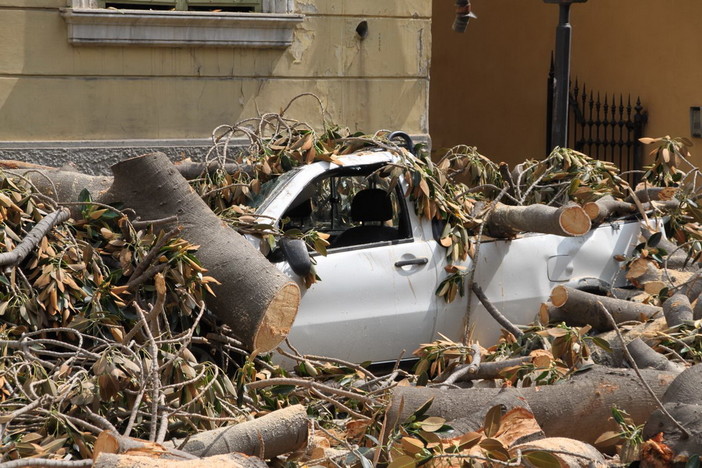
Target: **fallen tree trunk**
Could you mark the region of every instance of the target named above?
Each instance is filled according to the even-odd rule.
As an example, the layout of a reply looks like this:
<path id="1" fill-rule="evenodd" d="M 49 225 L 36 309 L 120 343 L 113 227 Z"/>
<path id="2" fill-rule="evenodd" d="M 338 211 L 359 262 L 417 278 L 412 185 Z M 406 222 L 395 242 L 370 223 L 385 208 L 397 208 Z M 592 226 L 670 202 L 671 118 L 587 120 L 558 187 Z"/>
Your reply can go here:
<path id="1" fill-rule="evenodd" d="M 645 422 L 656 407 L 656 403 L 631 369 L 613 369 L 598 368 L 577 374 L 569 380 L 556 385 L 524 388 L 519 389 L 547 437 L 555 436 L 571 438 L 592 444 L 605 431 L 619 429 L 610 417 L 613 404 L 629 413 L 636 425 Z M 400 423 L 429 400 L 434 399 L 425 415 L 442 417 L 448 421 L 478 413 L 493 401 L 501 389 L 474 388 L 470 389 L 447 389 L 401 386 L 394 389 L 388 420 L 393 424 Z M 669 372 L 649 370 L 642 370 L 642 376 L 659 398 L 677 375 Z"/>
<path id="2" fill-rule="evenodd" d="M 241 235 L 224 224 L 196 194 L 164 153 L 153 153 L 120 161 L 112 167 L 114 178 L 84 175 L 79 173 L 5 161 L 0 166 L 18 169 L 43 193 L 57 198 L 59 202 L 75 202 L 83 189 L 88 189 L 94 201 L 107 204 L 119 202 L 134 210 L 141 219 L 166 219 L 160 226 L 166 231 L 182 226 L 181 236 L 191 243 L 199 246 L 197 257 L 210 274 L 222 284 L 211 286 L 216 296 L 206 296 L 207 307 L 225 323 L 229 325 L 248 350 L 266 352 L 275 348 L 287 335 L 297 313 L 300 297 L 299 287 L 274 266 Z"/>
<path id="3" fill-rule="evenodd" d="M 266 352 L 276 347 L 287 335 L 296 316 L 301 294 L 297 285 L 273 265 L 242 236 L 222 222 L 193 190 L 163 153 L 153 153 L 121 161 L 113 166 L 114 180 L 109 190 L 100 197 L 100 202 L 107 203 L 121 201 L 144 219 L 158 219 L 176 215 L 177 221 L 165 225 L 164 229 L 182 226 L 181 236 L 190 242 L 200 246 L 196 254 L 202 265 L 222 284 L 212 286 L 216 296 L 207 296 L 207 305 L 222 321 L 228 324 L 248 349 Z"/>
<path id="4" fill-rule="evenodd" d="M 301 405 L 294 405 L 268 414 L 260 418 L 235 425 L 198 433 L 184 441 L 178 440 L 164 443 L 164 447 L 171 448 L 180 447 L 181 450 L 199 457 L 236 452 L 251 455 L 256 455 L 268 459 L 300 449 L 307 443 L 309 422 L 305 407 Z"/>
<path id="5" fill-rule="evenodd" d="M 215 466 L 218 468 L 268 468 L 267 464 L 261 460 L 253 457 L 249 457 L 236 453 L 232 453 L 199 459 L 177 461 L 172 459 L 156 458 L 152 458 L 143 456 L 102 453 L 95 460 L 92 468 L 207 468 L 211 468 Z"/>
<path id="6" fill-rule="evenodd" d="M 685 370 L 672 382 L 662 398 L 663 405 L 669 414 L 665 414 L 662 410 L 656 410 L 647 421 L 643 429 L 644 439 L 650 439 L 662 433 L 661 442 L 672 451 L 672 455 L 677 462 L 686 462 L 690 456 L 702 453 L 702 394 L 700 390 L 700 382 L 702 382 L 702 365 L 698 364 Z M 647 453 L 644 446 L 644 466 L 662 466 L 656 464 L 658 454 L 655 450 Z M 677 424 L 671 420 L 670 415 L 674 418 Z"/>
<path id="7" fill-rule="evenodd" d="M 486 222 L 487 231 L 490 236 L 507 238 L 513 237 L 520 232 L 534 232 L 564 236 L 579 236 L 589 232 L 591 225 L 590 217 L 579 205 L 572 204 L 563 206 L 559 208 L 539 204 L 524 206 L 512 206 L 496 203 Z"/>
<path id="8" fill-rule="evenodd" d="M 608 318 L 602 312 L 597 302 L 602 304 L 612 315 L 616 323 L 632 321 L 644 321 L 654 317 L 663 311 L 660 307 L 592 294 L 565 286 L 559 285 L 552 290 L 550 301 L 560 311 L 561 317 L 552 317 L 552 320 L 563 320 L 572 325 L 577 326 L 591 325 L 595 330 L 606 331 L 613 328 Z"/>

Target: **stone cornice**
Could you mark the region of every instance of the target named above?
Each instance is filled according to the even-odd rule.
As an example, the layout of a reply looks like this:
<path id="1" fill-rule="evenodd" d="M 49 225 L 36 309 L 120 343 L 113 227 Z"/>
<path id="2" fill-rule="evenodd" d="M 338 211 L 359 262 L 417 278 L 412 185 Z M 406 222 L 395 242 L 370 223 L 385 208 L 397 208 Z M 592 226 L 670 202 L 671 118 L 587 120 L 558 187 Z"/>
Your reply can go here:
<path id="1" fill-rule="evenodd" d="M 74 45 L 147 46 L 187 47 L 191 46 L 224 47 L 284 48 L 292 45 L 294 28 L 304 20 L 304 15 L 285 13 L 242 13 L 220 12 L 169 11 L 100 9 L 85 8 L 65 8 L 60 11 L 68 26 L 68 41 Z"/>

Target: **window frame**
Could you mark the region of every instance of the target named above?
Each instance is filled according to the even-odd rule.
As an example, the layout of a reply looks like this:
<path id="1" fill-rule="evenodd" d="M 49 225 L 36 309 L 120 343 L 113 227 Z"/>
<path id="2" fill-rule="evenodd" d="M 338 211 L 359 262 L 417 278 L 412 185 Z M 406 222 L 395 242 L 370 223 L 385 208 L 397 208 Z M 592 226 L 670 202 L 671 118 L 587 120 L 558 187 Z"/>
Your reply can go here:
<path id="1" fill-rule="evenodd" d="M 71 0 L 71 7 L 61 9 L 61 15 L 67 24 L 68 42 L 75 46 L 90 45 L 115 46 L 222 47 L 285 48 L 293 44 L 294 30 L 304 19 L 304 15 L 293 13 L 294 0 L 261 0 L 261 12 L 191 11 L 100 8 L 99 2 L 104 0 Z M 189 2 L 197 4 L 208 3 L 218 6 L 226 5 L 228 0 L 173 0 L 173 4 Z M 171 3 L 167 0 L 155 0 L 158 4 Z M 135 4 L 138 0 L 126 0 Z M 152 0 L 137 3 L 145 4 Z"/>

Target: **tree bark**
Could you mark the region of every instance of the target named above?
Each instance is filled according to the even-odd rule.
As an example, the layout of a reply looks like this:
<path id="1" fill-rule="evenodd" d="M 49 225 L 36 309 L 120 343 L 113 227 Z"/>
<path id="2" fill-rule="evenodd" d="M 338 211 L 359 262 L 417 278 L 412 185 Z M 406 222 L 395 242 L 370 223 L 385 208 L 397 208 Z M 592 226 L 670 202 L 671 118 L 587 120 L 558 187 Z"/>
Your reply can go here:
<path id="1" fill-rule="evenodd" d="M 619 429 L 610 416 L 613 404 L 627 411 L 637 425 L 645 422 L 656 407 L 656 403 L 640 382 L 634 371 L 626 369 L 617 370 L 598 368 L 575 375 L 569 380 L 556 385 L 524 388 L 519 389 L 547 437 L 557 436 L 571 438 L 592 444 L 604 431 Z M 429 400 L 434 399 L 425 415 L 442 417 L 449 422 L 478 412 L 493 400 L 500 389 L 487 389 L 481 388 L 444 390 L 433 388 L 404 386 L 395 388 L 387 420 L 393 424 L 400 423 Z M 659 398 L 675 377 L 673 373 L 643 369 L 641 374 Z"/>
<path id="2" fill-rule="evenodd" d="M 629 352 L 634 361 L 639 368 L 647 368 L 674 373 L 679 373 L 683 371 L 684 367 L 670 361 L 664 356 L 657 352 L 647 344 L 640 338 L 636 338 L 626 345 Z"/>
<path id="3" fill-rule="evenodd" d="M 608 195 L 593 202 L 584 203 L 583 208 L 591 219 L 593 224 L 596 225 L 600 224 L 610 217 L 634 213 L 636 211 L 636 207 L 634 204 L 615 199 Z"/>
<path id="4" fill-rule="evenodd" d="M 700 384 L 702 380 L 702 365 L 698 364 L 687 369 L 678 376 L 669 387 L 663 396 L 662 400 L 664 407 L 689 433 L 689 437 L 660 410 L 656 410 L 647 421 L 643 429 L 644 439 L 650 439 L 662 432 L 662 443 L 672 450 L 674 456 L 679 461 L 685 462 L 691 455 L 702 453 L 702 392 L 700 392 Z M 645 466 L 655 466 L 651 461 L 645 458 Z"/>
<path id="5" fill-rule="evenodd" d="M 114 181 L 110 189 L 100 197 L 100 202 L 107 203 L 121 201 L 144 219 L 157 219 L 177 215 L 177 222 L 169 223 L 163 229 L 182 226 L 181 237 L 198 246 L 197 256 L 201 263 L 222 284 L 213 286 L 216 296 L 207 296 L 207 305 L 222 321 L 228 324 L 248 349 L 266 352 L 275 348 L 287 335 L 296 316 L 300 298 L 298 285 L 278 270 L 242 236 L 222 222 L 192 189 L 164 153 L 153 153 L 121 161 L 113 166 Z"/>
<path id="6" fill-rule="evenodd" d="M 539 204 L 524 206 L 512 206 L 496 203 L 487 221 L 486 228 L 490 236 L 506 238 L 513 237 L 520 232 L 534 232 L 564 236 L 580 236 L 590 231 L 591 223 L 589 216 L 579 205 L 571 204 L 558 208 Z"/>
<path id="7" fill-rule="evenodd" d="M 677 293 L 666 300 L 663 304 L 663 310 L 666 321 L 669 327 L 674 327 L 679 325 L 686 321 L 693 321 L 693 311 L 688 297 L 681 293 Z"/>
<path id="8" fill-rule="evenodd" d="M 177 461 L 172 459 L 154 458 L 143 456 L 110 454 L 108 453 L 102 453 L 96 459 L 92 468 L 208 468 L 269 468 L 266 463 L 253 457 L 249 457 L 236 453 L 232 453 L 199 459 Z"/>
<path id="9" fill-rule="evenodd" d="M 641 203 L 644 203 L 652 201 L 667 201 L 673 199 L 678 189 L 674 187 L 649 187 L 637 190 L 633 193 Z M 626 201 L 633 203 L 633 198 L 630 194 Z"/>
<path id="10" fill-rule="evenodd" d="M 579 326 L 590 325 L 597 330 L 602 331 L 612 330 L 612 326 L 608 318 L 604 315 L 599 307 L 598 301 L 611 313 L 616 323 L 632 321 L 645 321 L 663 312 L 660 307 L 629 301 L 591 294 L 565 286 L 559 285 L 552 290 L 551 297 L 552 304 L 559 309 L 566 322 L 572 325 Z"/>
<path id="11" fill-rule="evenodd" d="M 180 440 L 163 443 L 166 448 L 173 448 L 183 446 L 179 449 L 200 457 L 234 452 L 260 456 L 262 451 L 264 460 L 303 448 L 307 442 L 309 421 L 307 416 L 305 407 L 301 405 L 294 405 L 268 414 L 260 418 L 235 425 L 198 433 L 192 436 L 184 443 Z"/>

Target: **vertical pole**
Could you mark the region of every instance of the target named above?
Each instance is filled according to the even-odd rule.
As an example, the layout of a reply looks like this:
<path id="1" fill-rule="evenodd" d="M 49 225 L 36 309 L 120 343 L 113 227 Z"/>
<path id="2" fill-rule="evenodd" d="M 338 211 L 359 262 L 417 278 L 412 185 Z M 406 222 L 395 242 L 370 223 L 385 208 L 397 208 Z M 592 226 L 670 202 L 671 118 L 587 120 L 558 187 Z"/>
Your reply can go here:
<path id="1" fill-rule="evenodd" d="M 582 3 L 588 0 L 544 0 L 545 3 L 555 3 L 559 5 L 559 21 L 556 32 L 555 69 L 555 90 L 553 98 L 553 116 L 551 130 L 551 149 L 557 146 L 563 147 L 567 146 L 568 111 L 571 44 L 570 8 L 572 3 Z"/>
<path id="2" fill-rule="evenodd" d="M 563 147 L 567 147 L 568 95 L 569 76 L 570 68 L 571 38 L 571 26 L 569 22 L 570 7 L 569 3 L 559 5 L 560 9 L 559 22 L 556 32 L 555 75 L 556 84 L 555 89 L 553 118 L 551 134 L 552 137 L 551 142 L 551 148 L 558 146 Z"/>

